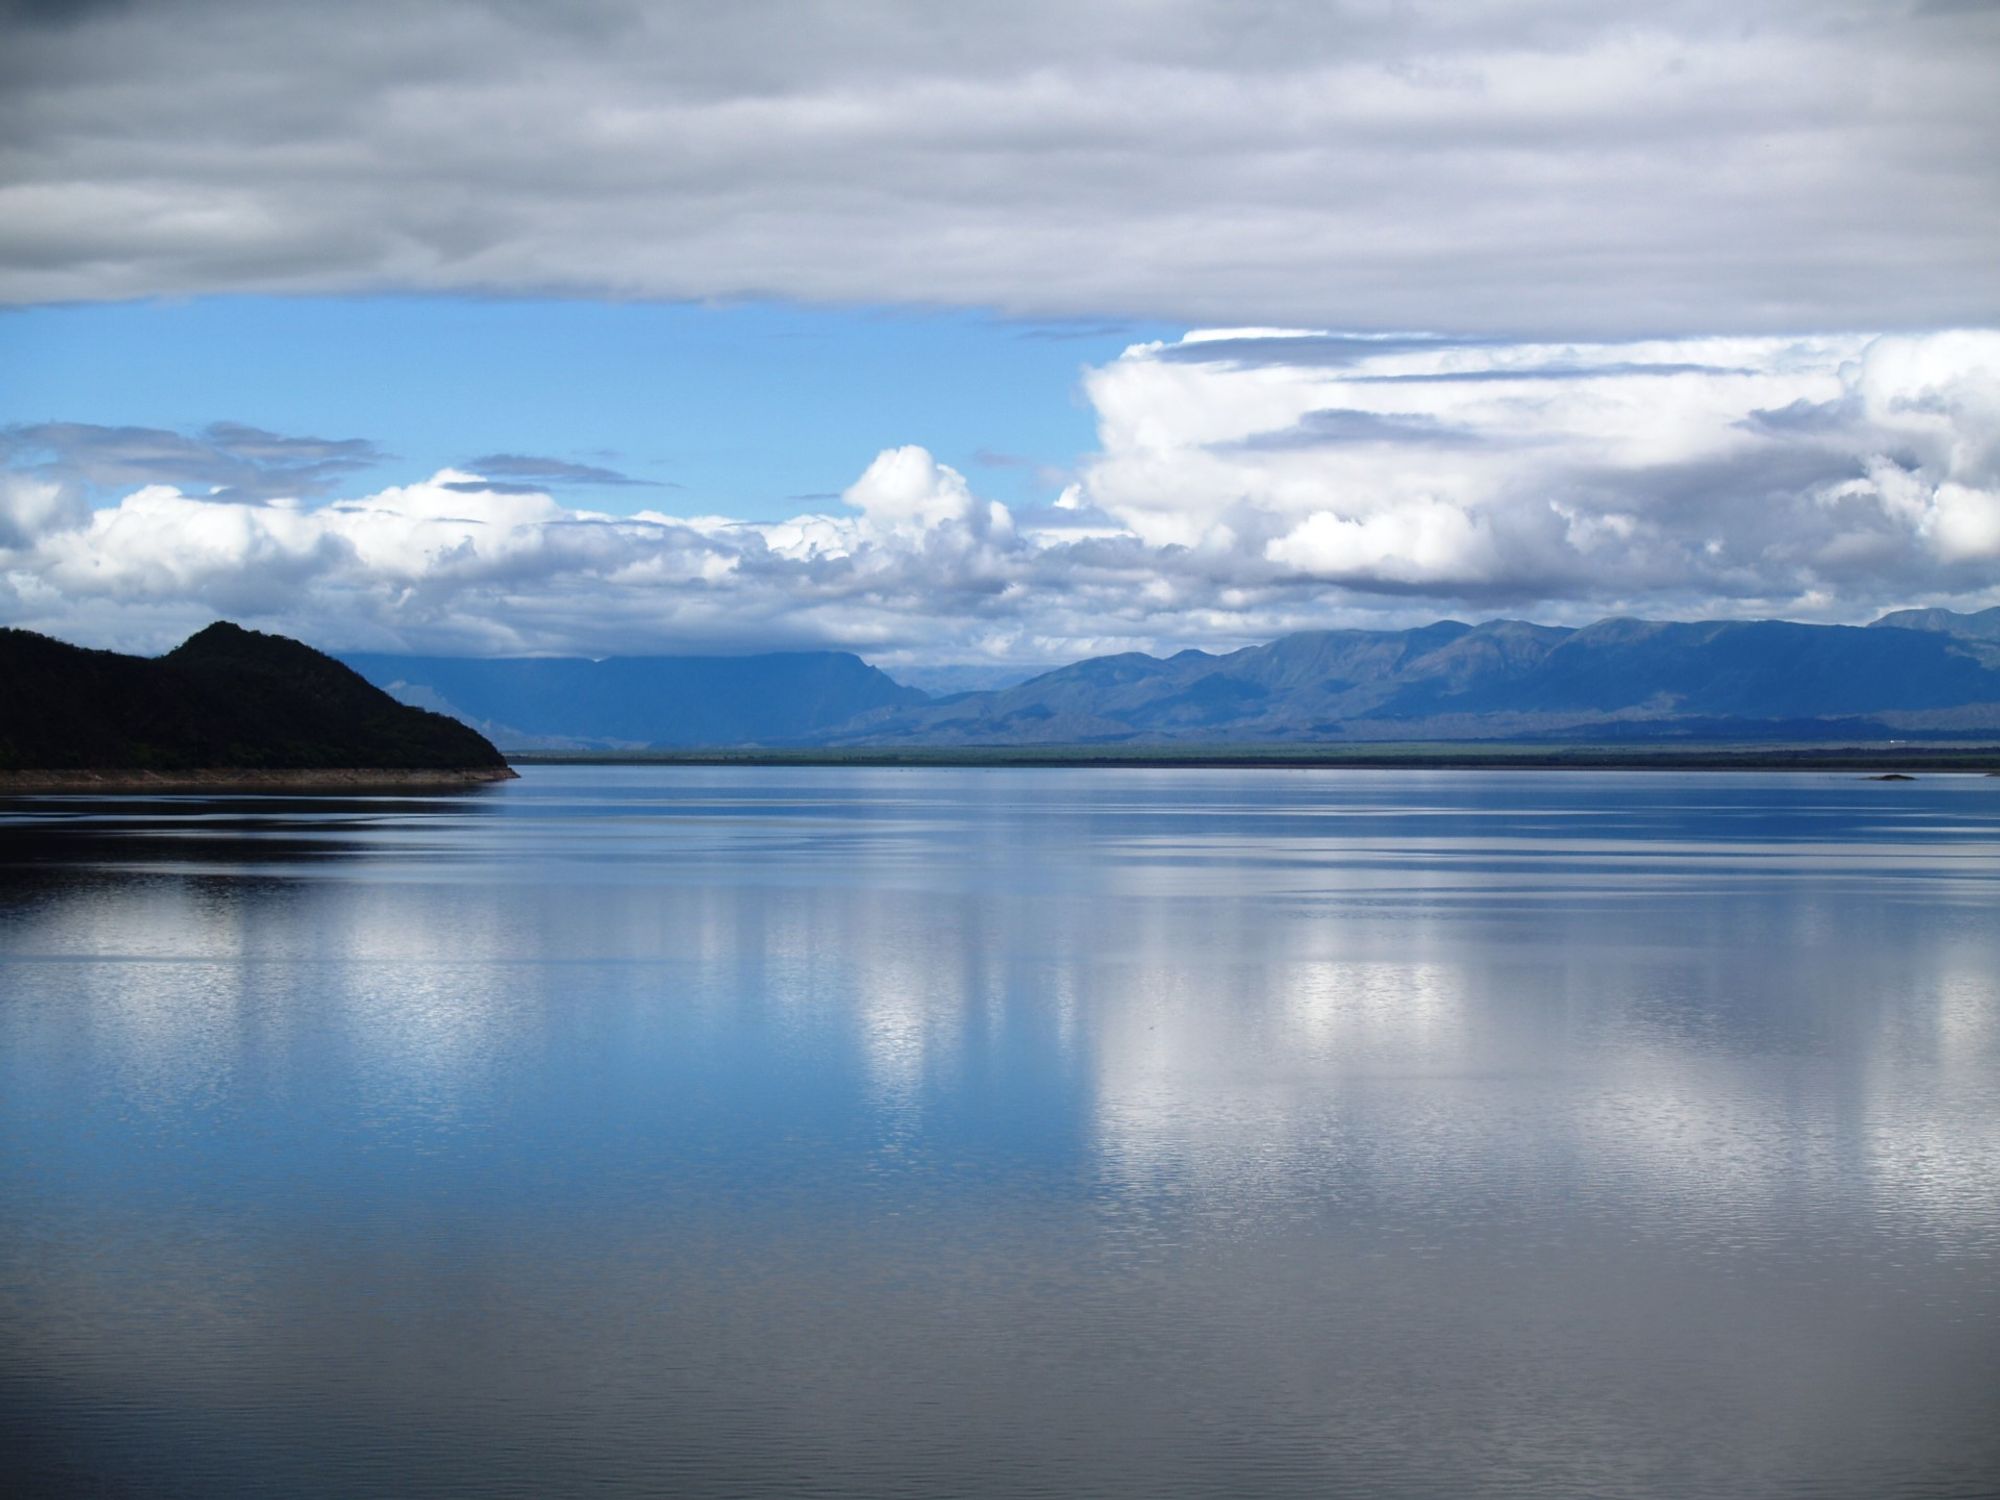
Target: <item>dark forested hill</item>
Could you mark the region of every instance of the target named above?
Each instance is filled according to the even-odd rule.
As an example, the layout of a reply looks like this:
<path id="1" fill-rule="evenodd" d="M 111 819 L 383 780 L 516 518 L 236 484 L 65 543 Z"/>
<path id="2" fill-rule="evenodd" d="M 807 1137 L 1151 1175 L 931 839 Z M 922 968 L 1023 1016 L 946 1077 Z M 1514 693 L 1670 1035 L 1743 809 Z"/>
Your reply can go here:
<path id="1" fill-rule="evenodd" d="M 143 658 L 81 648 L 24 630 L 0 629 L 0 770 L 401 770 L 504 771 L 504 759 L 480 734 L 448 717 L 400 704 L 339 662 L 296 641 L 218 622 L 161 658 Z"/>

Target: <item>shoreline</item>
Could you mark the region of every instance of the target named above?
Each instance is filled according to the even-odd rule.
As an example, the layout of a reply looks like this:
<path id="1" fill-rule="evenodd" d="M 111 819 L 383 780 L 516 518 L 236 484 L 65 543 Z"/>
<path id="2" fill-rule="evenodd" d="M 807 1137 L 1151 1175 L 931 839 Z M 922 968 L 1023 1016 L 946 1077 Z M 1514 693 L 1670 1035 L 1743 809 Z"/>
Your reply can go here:
<path id="1" fill-rule="evenodd" d="M 60 792 L 287 791 L 298 790 L 391 790 L 471 787 L 519 778 L 510 765 L 453 769 L 334 768 L 215 768 L 162 771 L 91 768 L 0 771 L 0 795 Z"/>
<path id="2" fill-rule="evenodd" d="M 1793 746 L 1649 748 L 1608 746 L 1472 747 L 1415 744 L 1406 746 L 1189 748 L 1185 753 L 1158 746 L 1125 751 L 1086 747 L 808 750 L 751 749 L 636 752 L 517 752 L 508 758 L 519 766 L 609 766 L 938 768 L 1315 769 L 1396 770 L 1686 770 L 2000 773 L 2000 746 Z"/>

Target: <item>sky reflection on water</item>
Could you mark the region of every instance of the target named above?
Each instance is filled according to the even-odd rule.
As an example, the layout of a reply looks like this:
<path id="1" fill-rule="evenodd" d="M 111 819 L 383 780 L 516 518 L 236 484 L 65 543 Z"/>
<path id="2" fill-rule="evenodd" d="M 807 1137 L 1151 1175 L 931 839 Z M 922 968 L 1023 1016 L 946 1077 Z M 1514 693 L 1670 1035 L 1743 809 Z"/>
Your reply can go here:
<path id="1" fill-rule="evenodd" d="M 1888 786 L 1843 776 L 1165 771 L 531 769 L 520 784 L 444 799 L 27 799 L 0 807 L 0 1387 L 8 1458 L 47 1483 L 195 1494 L 688 1493 L 1973 1495 L 2000 1481 L 2000 781 L 1941 777 Z"/>

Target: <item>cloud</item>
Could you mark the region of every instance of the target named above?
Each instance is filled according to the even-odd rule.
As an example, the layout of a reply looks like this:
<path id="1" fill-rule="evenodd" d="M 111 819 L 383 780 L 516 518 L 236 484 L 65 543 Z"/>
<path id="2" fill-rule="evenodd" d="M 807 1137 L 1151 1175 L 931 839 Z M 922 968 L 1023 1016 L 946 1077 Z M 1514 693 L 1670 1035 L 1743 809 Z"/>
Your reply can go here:
<path id="1" fill-rule="evenodd" d="M 1383 590 L 1414 584 L 1464 584 L 1489 578 L 1499 561 L 1490 527 L 1484 518 L 1425 496 L 1397 509 L 1353 519 L 1328 511 L 1315 511 L 1288 533 L 1266 544 L 1266 557 L 1301 573 L 1328 580 L 1348 580 Z"/>
<path id="2" fill-rule="evenodd" d="M 1249 555 L 1355 594 L 1401 599 L 1419 589 L 1443 604 L 1519 607 L 1572 616 L 1594 610 L 1860 615 L 1909 595 L 1987 597 L 2000 549 L 2000 332 L 1956 331 L 1923 336 L 1688 339 L 1559 344 L 1249 331 L 1137 346 L 1087 378 L 1100 418 L 1100 452 L 1084 467 L 1083 488 L 1095 505 L 1146 542 Z"/>
<path id="3" fill-rule="evenodd" d="M 680 487 L 661 481 L 636 478 L 608 468 L 547 457 L 516 454 L 493 454 L 471 460 L 466 467 L 479 475 L 504 481 L 537 482 L 543 485 L 570 483 L 609 486 Z"/>
<path id="4" fill-rule="evenodd" d="M 81 525 L 88 519 L 88 508 L 76 491 L 50 479 L 24 473 L 0 470 L 0 551 L 30 547 L 41 534 Z"/>
<path id="5" fill-rule="evenodd" d="M 459 493 L 482 494 L 542 495 L 549 492 L 548 484 L 537 484 L 472 478 L 442 481 L 442 487 Z"/>
<path id="6" fill-rule="evenodd" d="M 96 644 L 155 649 L 221 614 L 339 648 L 593 654 L 838 645 L 890 664 L 1054 662 L 1105 651 L 1232 647 L 1304 628 L 1512 614 L 1573 623 L 1613 613 L 1860 620 L 1909 603 L 2000 603 L 2000 332 L 1501 344 L 1487 339 L 1362 340 L 1264 331 L 1138 344 L 1085 376 L 1099 420 L 1098 448 L 1047 503 L 1010 508 L 982 497 L 967 476 L 916 444 L 882 450 L 847 487 L 782 520 L 753 522 L 652 508 L 622 515 L 570 505 L 535 484 L 455 470 L 337 500 L 195 493 L 170 480 L 146 482 L 95 508 L 33 468 L 0 474 L 0 619 Z M 152 438 L 119 449 L 180 465 L 190 442 Z M 289 462 L 314 440 L 233 438 Z M 1189 358 L 1201 346 L 1231 348 L 1226 359 Z"/>
<path id="7" fill-rule="evenodd" d="M 851 488 L 846 509 L 764 524 L 646 512 L 623 517 L 566 506 L 545 492 L 455 471 L 334 503 L 210 498 L 160 484 L 143 486 L 96 510 L 57 507 L 39 481 L 17 474 L 0 494 L 0 618 L 74 638 L 152 650 L 218 613 L 261 622 L 324 644 L 496 652 L 690 649 L 701 646 L 915 643 L 950 616 L 955 639 L 1010 585 L 1002 551 L 1022 555 L 1005 507 L 974 498 L 961 475 L 916 448 L 886 451 Z"/>
<path id="8" fill-rule="evenodd" d="M 1234 445 L 1241 450 L 1309 449 L 1343 444 L 1419 442 L 1434 447 L 1484 442 L 1489 439 L 1468 429 L 1450 427 L 1431 415 L 1384 413 L 1337 407 L 1307 411 L 1289 426 L 1244 437 Z"/>
<path id="9" fill-rule="evenodd" d="M 747 296 L 988 307 L 1074 329 L 1108 318 L 1632 338 L 1646 333 L 1984 325 L 2000 314 L 2000 178 L 1994 172 L 2000 15 L 1993 7 L 1662 0 L 1637 16 L 1619 7 L 1029 1 L 1007 6 L 654 6 L 631 0 L 535 7 L 504 0 L 263 7 L 188 0 L 176 4 L 30 7 L 64 22 L 0 21 L 0 124 L 10 151 L 0 202 L 0 299 L 23 302 L 232 291 L 422 290 L 688 298 Z"/>
<path id="10" fill-rule="evenodd" d="M 193 436 L 162 429 L 69 422 L 50 422 L 0 427 L 0 462 L 11 472 L 32 474 L 60 486 L 99 491 L 148 484 L 170 484 L 226 500 L 320 496 L 354 474 L 380 465 L 389 457 L 368 440 L 285 436 L 235 422 L 216 422 Z"/>
<path id="11" fill-rule="evenodd" d="M 982 538 L 1011 532 L 1011 519 L 1004 505 L 977 500 L 961 472 L 937 462 L 926 449 L 911 445 L 883 451 L 842 495 L 845 502 L 860 512 L 874 533 L 907 538 L 929 536 L 946 527 L 955 528 L 969 537 Z"/>

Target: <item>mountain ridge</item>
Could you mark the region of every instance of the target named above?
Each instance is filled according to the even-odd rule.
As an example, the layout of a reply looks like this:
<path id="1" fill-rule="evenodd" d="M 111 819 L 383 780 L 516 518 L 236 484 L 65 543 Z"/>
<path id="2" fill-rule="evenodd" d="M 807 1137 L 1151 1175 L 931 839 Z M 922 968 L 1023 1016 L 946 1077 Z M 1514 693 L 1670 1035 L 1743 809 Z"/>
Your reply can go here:
<path id="1" fill-rule="evenodd" d="M 1895 611 L 1878 618 L 1867 628 L 1895 628 L 1938 632 L 1966 639 L 2000 641 L 2000 605 L 1974 612 L 1958 612 L 1936 607 Z"/>
<path id="2" fill-rule="evenodd" d="M 510 749 L 785 748 L 1344 743 L 1398 740 L 1540 740 L 1566 735 L 1687 740 L 2000 734 L 2000 638 L 2000 609 L 1967 615 L 1921 610 L 1896 612 L 1865 627 L 1774 621 L 1674 621 L 1615 616 L 1576 628 L 1503 618 L 1474 624 L 1448 619 L 1402 631 L 1317 630 L 1219 654 L 1190 649 L 1163 658 L 1132 652 L 1082 659 L 1003 687 L 929 697 L 845 652 L 774 653 L 767 656 L 487 659 L 349 655 L 348 662 L 399 697 L 465 715 Z M 588 693 L 610 694 L 613 704 L 576 713 Z"/>
<path id="3" fill-rule="evenodd" d="M 1566 733 L 1711 737 L 1782 726 L 1890 733 L 2000 731 L 2000 644 L 1934 625 L 1911 629 L 1809 625 L 1783 621 L 1660 621 L 1615 616 L 1583 627 L 1546 626 L 1527 621 L 1441 622 L 1407 631 L 1304 631 L 1220 656 L 1185 653 L 1162 659 L 1135 653 L 1085 660 L 999 692 L 968 695 L 858 722 L 828 743 L 859 746 L 1301 742 L 1310 740 L 1531 739 Z"/>

